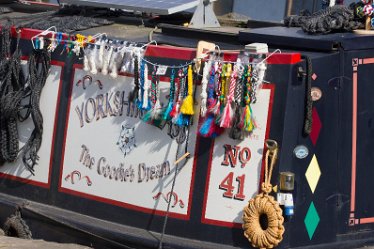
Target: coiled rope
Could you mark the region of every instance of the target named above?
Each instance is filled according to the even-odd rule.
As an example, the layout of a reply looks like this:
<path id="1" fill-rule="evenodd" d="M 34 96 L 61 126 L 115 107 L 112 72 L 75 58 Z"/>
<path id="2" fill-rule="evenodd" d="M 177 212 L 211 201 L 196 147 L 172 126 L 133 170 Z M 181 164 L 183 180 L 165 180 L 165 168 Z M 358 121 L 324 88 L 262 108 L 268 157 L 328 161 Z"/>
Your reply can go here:
<path id="1" fill-rule="evenodd" d="M 1 161 L 13 162 L 17 159 L 19 148 L 19 144 L 17 124 L 17 117 L 23 95 L 23 77 L 22 77 L 20 61 L 21 53 L 18 45 L 20 36 L 18 34 L 16 48 L 12 56 L 10 53 L 10 48 L 11 44 L 10 39 L 10 33 L 9 26 L 4 28 L 2 33 L 3 37 L 2 38 L 1 66 L 0 83 L 1 81 L 0 94 L 0 134 L 1 142 L 0 149 Z"/>
<path id="2" fill-rule="evenodd" d="M 355 18 L 353 10 L 343 5 L 336 5 L 319 11 L 311 14 L 307 11 L 302 11 L 299 16 L 293 15 L 285 18 L 284 21 L 285 26 L 292 27 L 301 27 L 305 32 L 313 34 L 316 33 L 320 33 L 324 34 L 332 32 L 347 31 L 351 31 L 360 27 L 364 24 Z"/>
<path id="3" fill-rule="evenodd" d="M 261 186 L 262 193 L 251 199 L 248 204 L 244 209 L 243 214 L 243 225 L 244 235 L 251 243 L 253 247 L 264 249 L 273 248 L 279 244 L 283 240 L 284 227 L 283 225 L 284 219 L 282 215 L 282 210 L 279 206 L 278 202 L 271 196 L 269 194 L 272 190 L 272 186 L 270 182 L 274 166 L 277 159 L 278 147 L 276 141 L 272 140 L 267 140 L 266 143 L 268 149 L 266 153 L 265 166 L 265 179 Z M 264 225 L 261 224 L 264 218 L 268 223 Z M 269 158 L 270 160 L 270 168 L 269 165 Z"/>
<path id="4" fill-rule="evenodd" d="M 312 128 L 313 119 L 312 116 L 313 106 L 313 102 L 311 94 L 312 76 L 312 62 L 309 56 L 307 56 L 303 55 L 302 57 L 306 62 L 307 71 L 306 74 L 306 90 L 305 95 L 306 93 L 305 99 L 306 103 L 305 108 L 305 112 L 304 127 L 303 131 L 305 136 L 306 136 L 310 135 Z"/>
<path id="5" fill-rule="evenodd" d="M 24 164 L 29 171 L 34 175 L 34 167 L 37 162 L 39 158 L 37 154 L 41 146 L 42 141 L 43 125 L 43 119 L 42 114 L 40 110 L 40 98 L 42 90 L 46 82 L 50 68 L 51 64 L 51 56 L 49 52 L 45 48 L 40 50 L 33 50 L 32 54 L 30 55 L 28 63 L 29 67 L 29 87 L 25 90 L 30 96 L 30 100 L 29 105 L 31 117 L 34 124 L 34 128 L 32 132 L 30 137 L 24 146 L 22 150 L 22 159 Z"/>

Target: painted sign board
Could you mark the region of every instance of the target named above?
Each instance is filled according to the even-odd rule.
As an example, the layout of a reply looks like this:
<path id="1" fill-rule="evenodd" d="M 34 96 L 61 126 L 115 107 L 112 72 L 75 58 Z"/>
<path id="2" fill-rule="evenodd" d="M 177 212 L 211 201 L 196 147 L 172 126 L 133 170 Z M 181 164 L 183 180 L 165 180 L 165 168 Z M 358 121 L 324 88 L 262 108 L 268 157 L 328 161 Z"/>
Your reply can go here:
<path id="1" fill-rule="evenodd" d="M 249 200 L 257 194 L 259 189 L 263 158 L 265 140 L 268 136 L 269 128 L 271 117 L 273 89 L 272 85 L 265 85 L 262 89 L 258 91 L 257 102 L 251 105 L 257 126 L 253 133 L 242 141 L 234 140 L 229 137 L 227 131 L 222 135 L 215 139 L 210 156 L 208 174 L 208 178 L 206 186 L 202 222 L 210 224 L 226 226 L 239 226 L 242 222 L 242 210 Z"/>
<path id="2" fill-rule="evenodd" d="M 52 162 L 55 127 L 58 110 L 59 99 L 61 86 L 62 72 L 62 63 L 52 63 L 52 65 L 40 98 L 40 109 L 43 116 L 43 132 L 42 143 L 38 153 L 39 158 L 38 163 L 34 168 L 35 170 L 34 175 L 29 172 L 24 165 L 20 156 L 15 162 L 6 164 L 0 167 L 0 176 L 22 181 L 34 185 L 45 187 L 49 187 L 50 177 L 50 171 Z M 29 138 L 34 127 L 31 115 L 23 122 L 18 122 L 19 141 L 19 147 L 22 148 Z M 25 75 L 28 75 L 27 60 L 21 60 L 22 68 Z"/>
<path id="3" fill-rule="evenodd" d="M 171 194 L 170 216 L 188 220 L 193 183 L 194 169 L 194 158 L 196 139 L 195 135 L 191 135 L 188 143 L 188 151 L 192 156 L 183 167 L 178 168 L 177 178 L 173 194 L 171 191 L 174 174 L 177 168 L 174 163 L 176 159 L 184 154 L 184 145 L 180 146 L 177 141 L 183 142 L 183 130 L 174 127 L 171 132 L 167 123 L 162 129 L 153 125 L 148 124 L 141 120 L 141 114 L 136 108 L 132 109 L 128 102 L 128 94 L 134 88 L 133 77 L 121 75 L 115 79 L 101 74 L 89 75 L 83 70 L 79 68 L 75 68 L 69 105 L 62 164 L 62 172 L 60 178 L 60 191 L 148 213 L 164 214 L 167 209 L 169 199 Z M 159 86 L 161 103 L 167 103 L 166 97 L 169 92 L 169 82 L 161 80 Z M 190 130 L 191 134 L 197 134 L 197 116 L 195 121 Z M 177 138 L 173 140 L 170 135 Z"/>

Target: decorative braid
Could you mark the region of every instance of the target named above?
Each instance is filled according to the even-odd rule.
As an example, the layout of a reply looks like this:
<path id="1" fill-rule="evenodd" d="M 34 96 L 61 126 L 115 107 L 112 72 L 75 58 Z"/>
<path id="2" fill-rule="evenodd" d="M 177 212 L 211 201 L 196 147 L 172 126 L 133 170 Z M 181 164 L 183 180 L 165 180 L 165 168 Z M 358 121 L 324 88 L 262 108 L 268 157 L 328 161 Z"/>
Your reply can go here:
<path id="1" fill-rule="evenodd" d="M 156 75 L 157 67 L 155 66 L 154 65 L 152 74 L 151 89 L 151 101 L 153 106 L 154 106 L 157 100 L 157 80 Z"/>
<path id="2" fill-rule="evenodd" d="M 143 59 L 141 64 L 140 71 L 140 91 L 138 91 L 138 109 L 142 109 L 143 97 L 144 93 L 145 75 L 145 66 L 146 64 L 144 60 Z"/>

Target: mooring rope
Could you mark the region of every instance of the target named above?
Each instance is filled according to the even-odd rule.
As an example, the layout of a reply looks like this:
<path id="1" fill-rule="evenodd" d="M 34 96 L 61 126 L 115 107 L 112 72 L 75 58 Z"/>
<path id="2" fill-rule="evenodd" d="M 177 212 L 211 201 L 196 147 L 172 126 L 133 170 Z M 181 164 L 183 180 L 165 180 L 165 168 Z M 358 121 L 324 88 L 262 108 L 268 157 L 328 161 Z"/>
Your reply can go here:
<path id="1" fill-rule="evenodd" d="M 261 186 L 262 193 L 251 199 L 248 204 L 244 209 L 243 214 L 243 225 L 244 235 L 251 243 L 253 247 L 266 249 L 276 247 L 282 240 L 284 231 L 282 211 L 274 197 L 269 195 L 272 190 L 271 180 L 274 167 L 277 157 L 278 150 L 277 143 L 272 140 L 267 140 L 266 142 L 268 149 L 266 153 L 265 164 L 265 174 L 264 181 Z M 266 216 L 267 224 L 262 226 L 261 222 L 263 216 Z M 269 164 L 269 159 L 270 161 L 270 167 Z"/>
<path id="2" fill-rule="evenodd" d="M 28 63 L 29 67 L 29 86 L 27 91 L 30 95 L 30 101 L 29 106 L 32 119 L 34 126 L 33 130 L 30 137 L 24 146 L 22 150 L 22 159 L 25 166 L 33 175 L 34 173 L 34 167 L 37 162 L 39 158 L 37 154 L 41 146 L 42 141 L 43 125 L 43 119 L 42 114 L 40 110 L 40 98 L 42 90 L 46 82 L 50 68 L 51 64 L 51 56 L 49 52 L 45 48 L 40 50 L 33 50 L 32 54 L 30 55 Z"/>

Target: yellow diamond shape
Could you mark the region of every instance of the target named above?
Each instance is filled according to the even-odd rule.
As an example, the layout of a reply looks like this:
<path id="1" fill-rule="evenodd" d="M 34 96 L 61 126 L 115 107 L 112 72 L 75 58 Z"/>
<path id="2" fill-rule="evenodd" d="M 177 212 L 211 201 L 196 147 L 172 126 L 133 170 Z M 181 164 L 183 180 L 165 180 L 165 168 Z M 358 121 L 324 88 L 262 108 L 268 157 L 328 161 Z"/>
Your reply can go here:
<path id="1" fill-rule="evenodd" d="M 321 175 L 320 167 L 319 166 L 316 156 L 314 155 L 311 161 L 305 174 L 306 177 L 309 185 L 311 189 L 312 193 L 314 193 L 319 180 Z"/>

